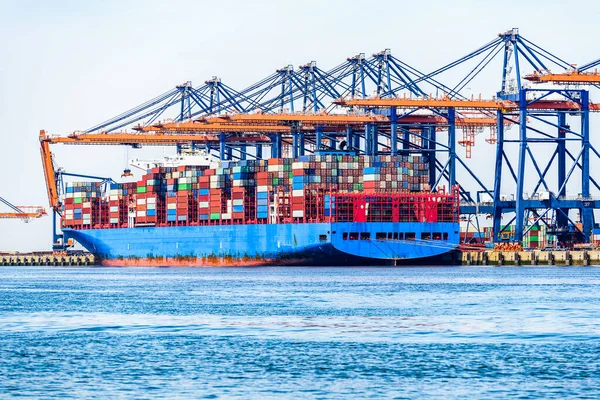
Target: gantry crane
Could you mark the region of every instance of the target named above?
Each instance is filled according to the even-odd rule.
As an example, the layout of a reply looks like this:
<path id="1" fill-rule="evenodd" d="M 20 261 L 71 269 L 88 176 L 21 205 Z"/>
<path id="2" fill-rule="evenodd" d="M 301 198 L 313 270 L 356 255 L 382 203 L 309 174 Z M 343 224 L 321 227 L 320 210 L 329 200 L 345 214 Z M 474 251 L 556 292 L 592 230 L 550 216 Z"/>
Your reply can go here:
<path id="1" fill-rule="evenodd" d="M 20 219 L 27 223 L 33 218 L 39 218 L 47 215 L 45 208 L 41 206 L 15 206 L 0 196 L 0 202 L 4 204 L 9 207 L 13 211 L 9 212 L 0 212 L 0 219 Z"/>
<path id="2" fill-rule="evenodd" d="M 234 150 L 240 160 L 249 155 L 261 158 L 263 145 L 271 146 L 271 157 L 281 157 L 283 147 L 292 148 L 292 156 L 316 152 L 323 148 L 334 149 L 343 142 L 367 156 L 420 154 L 434 169 L 429 182 L 434 189 L 443 178 L 450 186 L 456 182 L 455 166 L 462 165 L 484 191 L 495 199 L 493 209 L 484 212 L 493 214 L 495 235 L 500 235 L 500 225 L 505 214 L 516 213 L 517 241 L 527 231 L 525 214 L 540 212 L 540 221 L 547 220 L 544 213 L 578 207 L 585 216 L 584 229 L 590 230 L 589 208 L 600 208 L 596 202 L 563 202 L 567 183 L 577 167 L 582 171 L 581 193 L 584 198 L 590 197 L 589 184 L 600 187 L 589 173 L 589 156 L 598 153 L 589 143 L 589 112 L 600 112 L 600 105 L 590 102 L 587 90 L 560 90 L 552 91 L 523 89 L 522 79 L 569 85 L 573 83 L 599 86 L 600 76 L 595 69 L 600 60 L 576 68 L 520 35 L 518 29 L 512 29 L 463 57 L 426 74 L 393 57 L 388 49 L 368 57 L 363 52 L 327 71 L 320 70 L 314 61 L 298 67 L 284 66 L 265 78 L 239 91 L 232 89 L 215 76 L 197 88 L 187 82 L 155 98 L 83 132 L 63 137 L 40 136 L 50 204 L 58 205 L 56 175 L 48 145 L 52 143 L 122 145 L 206 145 L 209 151 L 218 149 L 221 159 L 232 160 Z M 468 159 L 476 132 L 488 128 L 491 135 L 485 140 L 496 146 L 494 187 L 490 191 L 456 154 L 456 144 L 465 146 Z M 503 55 L 502 83 L 495 99 L 466 98 L 462 93 L 497 55 Z M 551 191 L 545 177 L 553 162 L 558 165 L 558 187 L 555 198 L 545 201 L 523 198 L 525 174 L 540 176 L 533 193 L 540 189 Z M 443 74 L 470 60 L 477 64 L 453 86 L 440 83 Z M 545 168 L 533 154 L 537 148 L 542 156 L 546 148 L 538 144 L 555 144 L 558 148 Z M 504 201 L 500 195 L 502 178 L 516 183 L 515 201 Z M 567 118 L 581 118 L 581 128 L 579 133 L 567 123 Z M 519 132 L 508 138 L 504 127 L 518 124 Z M 581 153 L 571 154 L 569 150 L 579 140 L 582 144 Z M 528 76 L 521 76 L 527 62 L 535 72 Z M 549 67 L 566 69 L 566 74 L 551 74 Z M 449 156 L 445 165 L 436 157 L 439 151 Z M 440 130 L 448 133 L 448 142 L 438 139 Z M 515 169 L 508 159 L 518 156 L 518 164 Z M 254 146 L 255 154 L 246 153 L 246 146 Z M 509 145 L 518 146 L 518 151 L 505 151 Z M 543 123 L 543 128 L 530 126 L 530 122 Z M 177 109 L 177 115 L 167 115 L 167 110 Z M 574 161 L 571 170 L 566 167 L 569 158 Z M 533 169 L 525 168 L 526 162 L 533 161 Z M 561 216 L 560 224 L 565 225 L 568 218 Z M 123 127 L 134 131 L 117 133 Z M 457 130 L 462 130 L 462 139 L 457 134 Z M 158 120 L 170 116 L 173 120 Z"/>

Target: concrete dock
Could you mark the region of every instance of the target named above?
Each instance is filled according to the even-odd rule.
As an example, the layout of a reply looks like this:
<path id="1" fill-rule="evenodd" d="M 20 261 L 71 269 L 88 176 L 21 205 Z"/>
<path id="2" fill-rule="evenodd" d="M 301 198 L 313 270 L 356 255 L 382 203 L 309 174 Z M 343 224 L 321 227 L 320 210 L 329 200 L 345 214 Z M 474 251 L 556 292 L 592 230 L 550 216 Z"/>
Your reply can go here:
<path id="1" fill-rule="evenodd" d="M 539 250 L 523 251 L 463 251 L 461 257 L 462 265 L 513 265 L 517 266 L 522 265 L 546 265 L 569 266 L 581 266 L 600 265 L 600 251 L 596 250 L 564 251 L 543 251 Z"/>
<path id="2" fill-rule="evenodd" d="M 64 254 L 44 253 L 42 254 L 0 254 L 0 266 L 84 266 L 95 265 L 97 261 L 93 254 L 80 254 L 74 255 Z"/>

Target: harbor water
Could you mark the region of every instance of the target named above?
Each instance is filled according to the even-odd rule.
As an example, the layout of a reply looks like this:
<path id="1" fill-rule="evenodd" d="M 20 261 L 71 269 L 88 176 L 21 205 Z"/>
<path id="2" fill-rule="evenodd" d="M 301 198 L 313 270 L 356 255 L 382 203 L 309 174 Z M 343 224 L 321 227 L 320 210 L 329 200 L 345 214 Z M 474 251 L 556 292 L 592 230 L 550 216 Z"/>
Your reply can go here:
<path id="1" fill-rule="evenodd" d="M 600 267 L 432 267 L 406 268 L 196 268 L 0 267 L 0 398 L 27 395 L 36 398 L 318 398 L 323 399 L 360 398 L 531 399 L 600 398 Z"/>

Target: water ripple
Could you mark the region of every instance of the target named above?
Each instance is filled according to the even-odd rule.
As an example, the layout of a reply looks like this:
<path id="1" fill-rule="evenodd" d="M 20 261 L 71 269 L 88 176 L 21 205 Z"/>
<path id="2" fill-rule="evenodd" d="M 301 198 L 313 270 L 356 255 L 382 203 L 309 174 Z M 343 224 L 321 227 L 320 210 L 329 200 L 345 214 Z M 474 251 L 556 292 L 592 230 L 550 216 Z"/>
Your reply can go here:
<path id="1" fill-rule="evenodd" d="M 0 268 L 0 398 L 24 395 L 35 398 L 295 398 L 480 398 L 491 399 L 522 398 L 600 398 L 600 268 L 331 268 L 191 269 L 27 268 Z"/>

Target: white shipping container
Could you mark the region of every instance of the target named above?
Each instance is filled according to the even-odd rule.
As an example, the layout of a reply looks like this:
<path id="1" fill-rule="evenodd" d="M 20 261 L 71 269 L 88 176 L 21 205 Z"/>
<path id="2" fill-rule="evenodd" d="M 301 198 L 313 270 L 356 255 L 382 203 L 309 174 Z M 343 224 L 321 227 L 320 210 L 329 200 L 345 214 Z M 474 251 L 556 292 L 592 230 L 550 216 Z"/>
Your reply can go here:
<path id="1" fill-rule="evenodd" d="M 156 202 L 156 198 L 154 197 L 150 197 L 152 198 L 147 198 L 146 201 L 148 205 L 151 204 L 155 204 Z"/>
<path id="2" fill-rule="evenodd" d="M 292 212 L 292 216 L 295 218 L 303 218 L 304 216 L 304 211 L 302 210 L 293 210 Z"/>
<path id="3" fill-rule="evenodd" d="M 225 214 L 221 214 L 221 219 L 226 220 L 230 220 L 231 218 L 231 213 L 223 213 Z"/>
<path id="4" fill-rule="evenodd" d="M 109 198 L 110 201 L 117 201 L 119 200 L 119 196 L 117 195 L 110 195 Z"/>
<path id="5" fill-rule="evenodd" d="M 109 211 L 110 213 L 114 213 L 119 212 L 119 207 L 117 206 L 110 206 Z"/>
<path id="6" fill-rule="evenodd" d="M 201 201 L 203 202 L 199 202 L 199 207 L 202 208 L 209 208 L 209 202 L 205 201 Z"/>
<path id="7" fill-rule="evenodd" d="M 168 203 L 167 205 L 167 209 L 175 209 L 177 208 L 177 204 L 175 203 Z"/>
<path id="8" fill-rule="evenodd" d="M 180 172 L 178 171 L 176 171 L 172 173 L 172 178 L 180 178 Z"/>
<path id="9" fill-rule="evenodd" d="M 266 186 L 257 186 L 257 192 L 268 192 L 268 186 L 264 185 Z"/>
<path id="10" fill-rule="evenodd" d="M 146 203 L 146 199 L 144 198 L 138 198 L 137 200 L 137 204 L 140 205 L 145 205 Z"/>
<path id="11" fill-rule="evenodd" d="M 233 205 L 236 206 L 243 206 L 243 199 L 234 199 L 233 201 Z"/>
<path id="12" fill-rule="evenodd" d="M 293 162 L 292 164 L 292 168 L 295 169 L 304 169 L 304 163 L 302 162 Z"/>
<path id="13" fill-rule="evenodd" d="M 112 224 L 118 224 L 119 222 L 119 218 L 110 218 L 109 223 Z"/>
<path id="14" fill-rule="evenodd" d="M 145 217 L 146 215 L 146 211 L 137 211 L 137 217 Z"/>
<path id="15" fill-rule="evenodd" d="M 299 189 L 297 190 L 293 190 L 292 192 L 292 196 L 295 197 L 304 197 L 304 189 Z"/>

